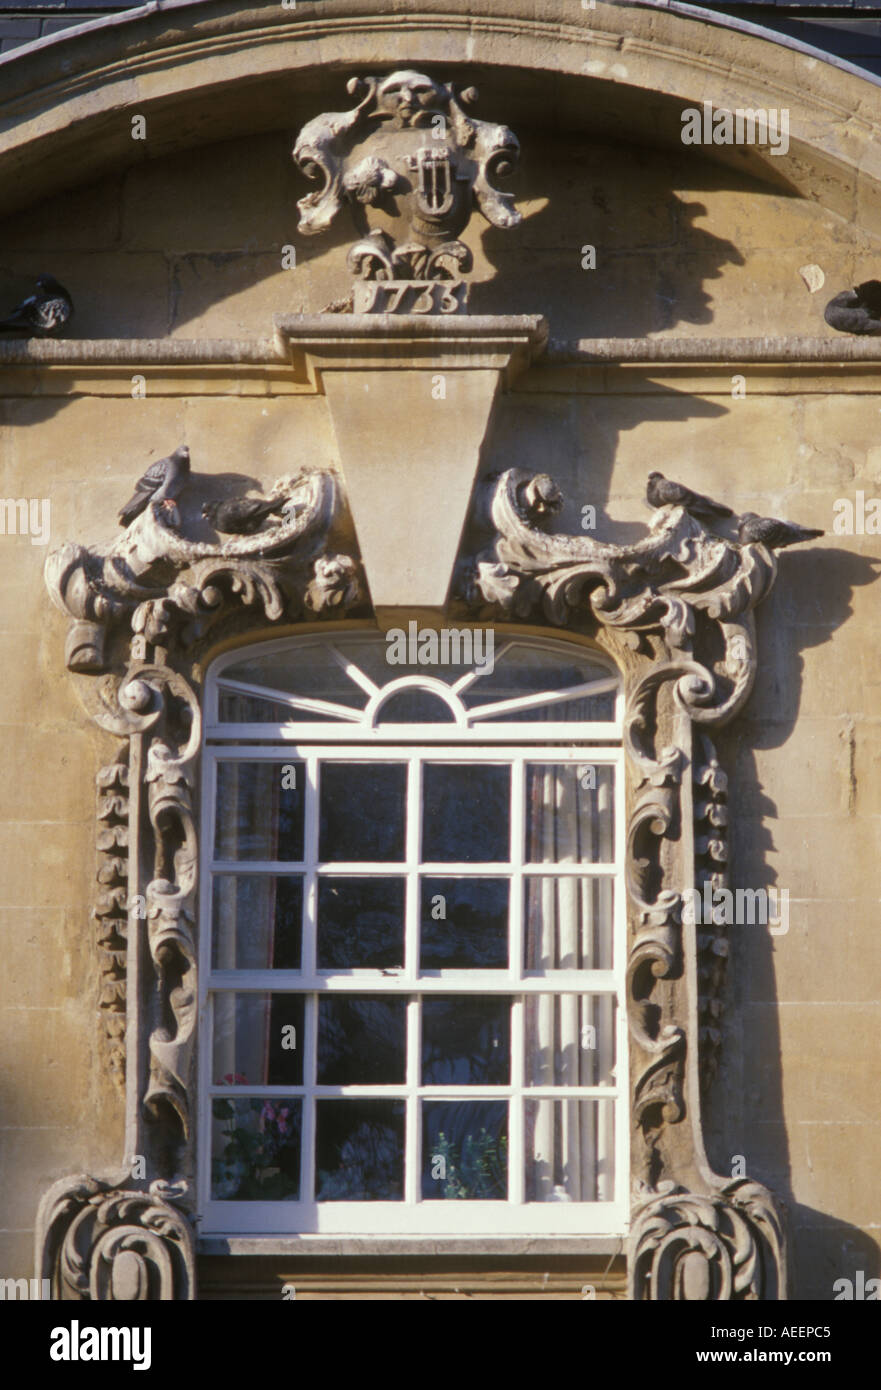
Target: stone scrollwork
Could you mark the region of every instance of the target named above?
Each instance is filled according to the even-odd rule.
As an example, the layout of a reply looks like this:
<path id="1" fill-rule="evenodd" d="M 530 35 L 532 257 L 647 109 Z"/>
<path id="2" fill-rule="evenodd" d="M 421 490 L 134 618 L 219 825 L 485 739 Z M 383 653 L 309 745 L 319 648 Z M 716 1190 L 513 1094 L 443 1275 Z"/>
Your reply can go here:
<path id="1" fill-rule="evenodd" d="M 360 561 L 335 547 L 340 491 L 332 473 L 314 470 L 277 480 L 267 499 L 237 499 L 204 507 L 218 529 L 217 539 L 201 539 L 171 496 L 147 501 L 106 549 L 67 543 L 48 555 L 44 576 L 53 602 L 71 621 L 65 653 L 90 713 L 102 730 L 124 741 L 121 752 L 98 773 L 98 889 L 94 910 L 101 972 L 99 1002 L 111 1074 L 127 1088 L 126 1152 L 141 1161 L 119 1184 L 78 1177 L 55 1186 L 42 1205 L 38 1240 L 45 1276 L 53 1280 L 53 1297 L 72 1299 L 176 1299 L 193 1297 L 192 1185 L 194 1166 L 194 1074 L 198 1001 L 196 919 L 198 844 L 194 800 L 201 735 L 202 656 L 217 640 L 260 624 L 342 616 L 365 603 Z"/>
<path id="2" fill-rule="evenodd" d="M 195 1265 L 192 1227 L 184 1211 L 178 1204 L 184 1194 L 181 1187 L 155 1181 L 144 1191 L 112 1186 L 84 1176 L 57 1182 L 43 1197 L 38 1215 L 39 1276 L 50 1281 L 51 1299 L 62 1301 L 122 1301 L 191 1300 L 194 1296 Z"/>
<path id="3" fill-rule="evenodd" d="M 512 468 L 485 483 L 476 521 L 491 538 L 458 572 L 458 593 L 471 612 L 571 628 L 592 636 L 615 654 L 628 679 L 623 737 L 632 788 L 624 866 L 630 921 L 626 992 L 631 1039 L 632 1166 L 639 1184 L 630 1258 L 631 1296 L 636 1299 L 786 1298 L 785 1244 L 781 1217 L 771 1195 L 754 1181 L 730 1182 L 712 1171 L 704 1154 L 699 1099 L 717 1065 L 727 938 L 713 922 L 697 928 L 691 907 L 696 890 L 727 885 L 727 783 L 708 732 L 736 717 L 751 692 L 757 665 L 754 609 L 770 591 L 777 573 L 776 557 L 764 544 L 720 536 L 680 505 L 659 506 L 645 538 L 623 547 L 551 531 L 563 499 L 553 479 Z"/>
<path id="4" fill-rule="evenodd" d="M 278 480 L 270 494 L 286 505 L 278 521 L 253 535 L 233 535 L 222 541 L 208 542 L 184 536 L 176 506 L 151 502 L 107 550 L 68 543 L 49 554 L 46 564 L 46 581 L 53 603 L 72 620 L 66 651 L 68 668 L 81 674 L 98 674 L 117 665 L 107 646 L 116 637 L 130 640 L 132 656 L 152 645 L 166 647 L 171 641 L 187 642 L 201 637 L 230 604 L 259 605 L 268 621 L 299 617 L 305 604 L 318 616 L 337 605 L 336 592 L 344 593 L 349 604 L 357 599 L 352 557 L 338 556 L 339 587 L 328 585 L 327 537 L 338 505 L 338 485 L 332 473 L 317 470 Z M 321 560 L 321 583 L 315 566 Z"/>
<path id="5" fill-rule="evenodd" d="M 356 278 L 354 312 L 456 313 L 466 303 L 461 277 L 472 267 L 472 251 L 458 239 L 476 207 L 492 225 L 508 229 L 522 221 L 510 195 L 499 190 L 493 180 L 512 171 L 519 155 L 519 142 L 507 127 L 475 119 L 466 110 L 478 100 L 477 89 L 440 83 L 419 72 L 400 70 L 383 77 L 353 77 L 346 88 L 358 104 L 349 112 L 326 112 L 305 124 L 292 151 L 295 162 L 319 187 L 299 200 L 301 234 L 314 235 L 326 231 L 344 207 L 349 207 L 359 238 L 349 251 L 348 263 Z M 367 210 L 399 220 L 404 239 L 398 243 L 382 225 L 371 228 Z M 366 294 L 356 281 L 386 282 L 394 295 Z M 438 297 L 431 282 L 452 281 L 457 287 Z M 414 282 L 419 291 L 415 299 L 407 291 Z"/>
<path id="6" fill-rule="evenodd" d="M 280 479 L 267 497 L 206 504 L 201 513 L 226 533 L 209 541 L 192 534 L 173 497 L 148 502 L 106 549 L 66 544 L 47 558 L 46 581 L 54 603 L 71 619 L 66 655 L 95 721 L 125 747 L 99 774 L 99 891 L 95 909 L 102 965 L 101 1002 L 113 1070 L 126 1081 L 126 1151 L 144 1157 L 145 1172 L 117 1183 L 79 1177 L 55 1186 L 43 1202 L 39 1235 L 42 1265 L 59 1297 L 124 1299 L 193 1297 L 194 1068 L 198 1000 L 196 921 L 198 841 L 194 807 L 201 728 L 201 663 L 215 641 L 269 623 L 366 611 L 360 564 L 337 539 L 338 483 L 332 474 L 315 471 Z M 688 914 L 697 890 L 727 885 L 727 785 L 710 733 L 736 716 L 749 696 L 757 667 L 754 609 L 775 582 L 776 556 L 763 544 L 717 534 L 680 504 L 657 507 L 646 537 L 623 546 L 553 532 L 563 499 L 552 478 L 511 468 L 479 488 L 473 524 L 485 538 L 458 570 L 453 601 L 474 616 L 573 629 L 606 647 L 624 672 L 627 692 L 623 734 L 630 786 L 624 874 L 630 922 L 626 991 L 631 1040 L 632 1169 L 638 1178 L 630 1256 L 631 1296 L 636 1299 L 762 1299 L 787 1297 L 783 1220 L 769 1192 L 745 1178 L 733 1182 L 713 1172 L 704 1154 L 700 1095 L 717 1063 L 727 941 L 724 930 Z M 394 131 L 422 131 L 420 105 L 413 93 Z M 364 187 L 387 187 L 378 166 L 363 165 Z"/>
<path id="7" fill-rule="evenodd" d="M 687 1192 L 672 1182 L 662 1183 L 657 1191 L 639 1192 L 632 1216 L 631 1247 L 628 1275 L 630 1298 L 635 1301 L 774 1301 L 786 1298 L 787 1261 L 785 1236 L 780 1216 L 766 1188 L 742 1178 L 728 1183 L 710 1197 Z"/>

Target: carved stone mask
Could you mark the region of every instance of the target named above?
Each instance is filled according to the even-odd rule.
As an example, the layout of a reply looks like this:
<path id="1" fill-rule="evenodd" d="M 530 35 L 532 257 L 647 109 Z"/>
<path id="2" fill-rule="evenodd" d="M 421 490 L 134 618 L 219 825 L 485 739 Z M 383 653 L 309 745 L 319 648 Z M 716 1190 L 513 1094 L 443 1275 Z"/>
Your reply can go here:
<path id="1" fill-rule="evenodd" d="M 377 91 L 376 114 L 383 118 L 391 116 L 400 127 L 420 127 L 428 125 L 433 115 L 444 114 L 447 103 L 443 90 L 426 75 L 408 70 L 394 72 L 380 84 Z"/>

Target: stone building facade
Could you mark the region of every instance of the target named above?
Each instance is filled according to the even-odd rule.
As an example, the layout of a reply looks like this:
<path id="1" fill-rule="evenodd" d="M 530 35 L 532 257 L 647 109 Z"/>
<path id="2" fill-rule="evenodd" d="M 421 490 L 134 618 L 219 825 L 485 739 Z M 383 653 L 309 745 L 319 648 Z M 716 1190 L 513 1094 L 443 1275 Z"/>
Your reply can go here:
<path id="1" fill-rule="evenodd" d="M 823 318 L 828 299 L 873 277 L 881 232 L 881 92 L 874 75 L 692 6 L 540 0 L 328 0 L 293 6 L 171 1 L 45 35 L 0 55 L 0 292 L 6 313 L 48 272 L 72 293 L 75 314 L 64 336 L 0 335 L 6 760 L 0 819 L 3 941 L 0 1277 L 49 1277 L 56 1297 L 515 1297 L 834 1299 L 878 1276 L 877 1104 L 879 1040 L 877 608 L 880 354 L 873 337 L 838 333 Z M 339 928 L 350 945 L 325 949 L 314 909 L 336 860 L 321 838 L 337 813 L 308 798 L 357 760 L 417 778 L 425 827 L 452 814 L 424 790 L 445 767 L 463 800 L 458 849 L 356 852 L 338 877 L 407 880 L 406 960 L 367 954 L 363 908 Z M 424 673 L 412 649 L 380 678 L 381 653 L 410 631 L 494 636 L 502 725 L 467 704 L 476 662 Z M 473 882 L 526 888 L 490 970 L 485 901 L 459 955 L 430 929 L 426 884 Z M 294 956 L 277 955 L 250 977 L 259 912 L 223 897 L 257 860 L 265 880 L 304 882 Z M 402 1055 L 371 1073 L 321 1066 L 333 1008 L 382 1003 Z M 598 886 L 593 954 L 565 955 L 566 906 L 535 908 L 555 962 L 529 957 L 536 881 Z M 368 1104 L 393 1152 L 374 1187 L 338 1107 Z M 148 466 L 180 449 L 180 474 L 121 528 L 117 515 Z M 504 853 L 468 854 L 495 816 L 493 769 L 510 778 L 512 839 Z M 787 519 L 826 534 L 800 547 L 737 527 L 744 514 Z M 255 1030 L 293 1029 L 295 1064 L 269 1050 L 245 1081 Z M 652 469 L 718 501 L 728 517 L 685 498 L 644 498 Z M 211 506 L 247 495 L 277 504 L 250 532 Z M 393 814 L 351 775 L 352 821 L 391 824 Z M 750 138 L 711 141 L 717 112 L 766 116 Z M 483 1019 L 469 1063 L 443 1053 L 469 1008 Z M 463 1118 L 476 1102 L 486 1150 L 469 1178 Z M 300 811 L 258 769 L 308 773 Z M 357 707 L 325 669 L 331 647 L 364 693 Z M 230 1150 L 249 1155 L 252 1187 L 226 1188 Z M 431 1018 L 452 997 L 450 1020 L 429 1066 Z M 292 1160 L 282 1102 L 297 1115 L 296 1176 L 278 1186 Z M 473 1071 L 490 1038 L 512 1069 Z M 383 701 L 408 690 L 415 702 L 383 728 Z M 449 1163 L 445 1199 L 430 1201 L 433 1158 Z M 593 850 L 558 847 L 590 819 Z M 306 848 L 278 849 L 286 816 Z M 464 1130 L 459 1149 L 428 1115 Z M 549 1070 L 530 1075 L 530 1038 Z M 471 785 L 449 772 L 473 760 Z"/>

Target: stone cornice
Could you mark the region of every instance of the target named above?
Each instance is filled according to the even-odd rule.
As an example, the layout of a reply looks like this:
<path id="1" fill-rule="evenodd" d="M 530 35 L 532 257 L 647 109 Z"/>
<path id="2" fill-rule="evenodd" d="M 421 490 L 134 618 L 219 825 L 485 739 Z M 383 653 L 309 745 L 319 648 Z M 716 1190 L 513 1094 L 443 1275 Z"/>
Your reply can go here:
<path id="1" fill-rule="evenodd" d="M 234 339 L 138 338 L 0 341 L 0 368 L 143 367 L 290 366 L 292 342 L 300 349 L 345 359 L 354 340 L 369 329 L 378 353 L 392 354 L 407 344 L 441 344 L 455 354 L 466 341 L 483 345 L 489 354 L 501 342 L 524 346 L 533 365 L 552 367 L 571 365 L 647 365 L 660 364 L 727 366 L 786 363 L 795 366 L 881 364 L 881 339 L 832 336 L 737 338 L 700 337 L 547 339 L 543 319 L 537 315 L 512 316 L 504 320 L 505 330 L 500 333 L 498 316 L 473 316 L 445 320 L 439 336 L 437 317 L 358 315 L 277 315 L 275 337 Z"/>

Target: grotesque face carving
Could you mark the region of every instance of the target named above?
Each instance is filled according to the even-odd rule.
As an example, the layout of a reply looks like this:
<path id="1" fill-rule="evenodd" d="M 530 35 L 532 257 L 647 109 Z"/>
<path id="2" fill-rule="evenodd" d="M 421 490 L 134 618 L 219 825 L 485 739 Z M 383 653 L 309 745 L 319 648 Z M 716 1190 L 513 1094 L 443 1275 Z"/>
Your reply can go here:
<path id="1" fill-rule="evenodd" d="M 445 105 L 445 95 L 442 89 L 426 75 L 408 70 L 402 70 L 392 74 L 379 85 L 376 97 L 376 110 L 382 116 L 392 117 L 402 128 L 428 125 L 431 115 L 443 112 Z"/>

